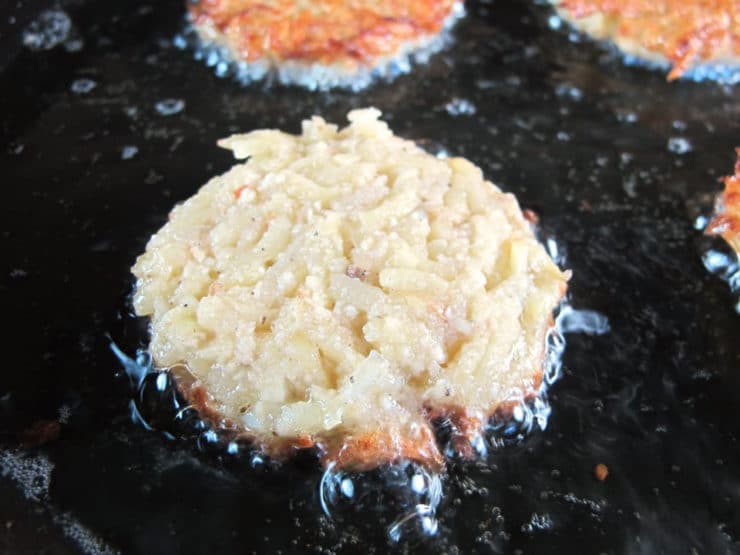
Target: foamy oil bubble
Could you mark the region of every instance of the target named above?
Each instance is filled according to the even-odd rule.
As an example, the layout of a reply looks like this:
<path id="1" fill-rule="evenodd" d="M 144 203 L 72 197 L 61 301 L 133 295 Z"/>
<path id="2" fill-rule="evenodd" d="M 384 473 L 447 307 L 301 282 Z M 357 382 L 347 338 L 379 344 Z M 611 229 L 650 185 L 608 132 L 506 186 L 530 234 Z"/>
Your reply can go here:
<path id="1" fill-rule="evenodd" d="M 72 513 L 59 511 L 52 505 L 50 495 L 50 487 L 55 466 L 45 453 L 39 452 L 30 452 L 20 449 L 2 449 L 0 453 L 0 476 L 13 482 L 27 500 L 34 504 L 39 512 L 47 514 L 55 525 L 59 526 L 65 536 L 76 545 L 81 552 L 87 555 L 114 555 L 120 552 L 105 542 L 78 520 Z"/>
<path id="2" fill-rule="evenodd" d="M 32 51 L 41 51 L 50 50 L 63 43 L 69 38 L 73 28 L 72 20 L 65 11 L 58 9 L 52 9 L 41 12 L 37 18 L 30 22 L 23 32 L 22 37 L 23 46 Z"/>
<path id="3" fill-rule="evenodd" d="M 319 485 L 319 496 L 322 512 L 336 524 L 345 525 L 364 520 L 370 515 L 374 515 L 380 525 L 384 526 L 387 538 L 394 543 L 414 543 L 434 537 L 439 531 L 437 511 L 443 497 L 443 473 L 429 470 L 412 461 L 384 466 L 369 472 L 353 473 L 336 469 L 333 463 L 329 463 L 321 478 Z"/>
<path id="4" fill-rule="evenodd" d="M 552 529 L 554 525 L 553 521 L 549 514 L 545 513 L 542 514 L 534 513 L 531 516 L 529 521 L 521 526 L 521 531 L 527 534 L 532 534 L 538 532 L 548 531 Z"/>
<path id="5" fill-rule="evenodd" d="M 63 512 L 52 516 L 54 523 L 62 529 L 63 534 L 77 546 L 81 552 L 87 555 L 117 555 L 122 552 L 108 544 L 101 538 L 80 522 L 70 513 Z"/>
<path id="6" fill-rule="evenodd" d="M 49 488 L 51 481 L 51 477 L 54 466 L 53 462 L 43 453 L 29 454 L 23 450 L 0 450 L 0 476 L 9 479 L 18 486 L 23 496 L 30 501 L 39 503 L 49 501 Z"/>

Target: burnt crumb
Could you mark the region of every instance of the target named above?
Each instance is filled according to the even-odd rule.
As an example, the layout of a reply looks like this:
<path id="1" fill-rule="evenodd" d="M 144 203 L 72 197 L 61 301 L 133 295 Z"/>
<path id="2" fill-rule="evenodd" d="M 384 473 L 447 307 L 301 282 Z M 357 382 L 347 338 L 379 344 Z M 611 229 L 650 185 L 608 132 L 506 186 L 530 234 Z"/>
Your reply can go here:
<path id="1" fill-rule="evenodd" d="M 524 210 L 523 211 L 523 215 L 525 219 L 529 222 L 534 225 L 537 225 L 539 222 L 539 217 L 537 213 L 530 209 L 526 209 Z"/>
<path id="2" fill-rule="evenodd" d="M 350 383 L 355 383 L 355 379 L 354 376 L 350 375 L 349 378 Z"/>
<path id="3" fill-rule="evenodd" d="M 594 475 L 597 480 L 602 482 L 608 477 L 609 473 L 608 467 L 604 463 L 600 463 L 595 466 L 593 471 Z"/>
<path id="4" fill-rule="evenodd" d="M 266 316 L 263 315 L 261 318 L 260 323 L 262 325 L 264 325 L 266 321 Z"/>
<path id="5" fill-rule="evenodd" d="M 59 437 L 61 429 L 60 423 L 56 420 L 39 420 L 21 433 L 19 438 L 21 445 L 25 448 L 31 448 L 41 446 L 55 440 Z"/>
<path id="6" fill-rule="evenodd" d="M 368 270 L 363 269 L 358 266 L 350 264 L 346 269 L 346 275 L 351 278 L 356 279 L 361 279 L 359 280 L 365 282 L 369 273 Z"/>

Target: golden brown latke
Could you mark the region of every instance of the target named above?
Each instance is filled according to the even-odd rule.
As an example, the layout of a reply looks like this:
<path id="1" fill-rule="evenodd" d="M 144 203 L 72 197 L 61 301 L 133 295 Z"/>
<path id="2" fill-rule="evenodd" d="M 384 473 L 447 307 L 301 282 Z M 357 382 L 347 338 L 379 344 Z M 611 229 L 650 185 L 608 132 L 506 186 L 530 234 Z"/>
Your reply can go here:
<path id="1" fill-rule="evenodd" d="M 661 63 L 668 62 L 672 67 L 668 76 L 669 80 L 677 79 L 694 66 L 707 63 L 734 66 L 740 66 L 740 0 L 553 0 L 561 16 L 575 26 L 599 39 L 610 39 L 625 52 L 647 60 Z"/>
<path id="2" fill-rule="evenodd" d="M 360 67 L 371 68 L 384 59 L 392 58 L 405 49 L 438 34 L 454 11 L 456 0 L 415 0 L 410 2 L 358 0 L 278 0 L 270 2 L 255 0 L 202 0 L 187 4 L 193 23 L 203 38 L 227 47 L 234 59 L 249 62 L 262 61 L 274 66 L 287 62 L 296 62 L 307 65 L 320 64 L 351 72 Z"/>

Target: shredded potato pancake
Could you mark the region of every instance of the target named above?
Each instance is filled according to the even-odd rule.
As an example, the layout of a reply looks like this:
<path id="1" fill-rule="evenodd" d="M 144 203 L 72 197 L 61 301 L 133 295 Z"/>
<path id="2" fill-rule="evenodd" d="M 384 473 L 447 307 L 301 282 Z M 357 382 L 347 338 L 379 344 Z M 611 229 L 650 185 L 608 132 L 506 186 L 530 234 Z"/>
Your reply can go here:
<path id="1" fill-rule="evenodd" d="M 565 292 L 568 274 L 560 270 L 537 241 L 515 198 L 484 179 L 479 168 L 463 158 L 439 159 L 393 134 L 374 108 L 349 112 L 350 125 L 342 130 L 318 117 L 304 122 L 300 136 L 267 129 L 233 136 L 218 143 L 245 161 L 209 181 L 198 193 L 173 209 L 168 223 L 151 238 L 132 270 L 137 278 L 134 300 L 136 314 L 151 317 L 151 352 L 158 367 L 180 369 L 182 390 L 200 410 L 224 426 L 235 428 L 274 456 L 300 447 L 317 447 L 324 458 L 342 467 L 366 468 L 404 458 L 432 465 L 441 463 L 432 421 L 449 418 L 466 438 L 473 439 L 493 413 L 536 393 L 541 379 L 547 334 L 552 324 L 552 314 Z"/>

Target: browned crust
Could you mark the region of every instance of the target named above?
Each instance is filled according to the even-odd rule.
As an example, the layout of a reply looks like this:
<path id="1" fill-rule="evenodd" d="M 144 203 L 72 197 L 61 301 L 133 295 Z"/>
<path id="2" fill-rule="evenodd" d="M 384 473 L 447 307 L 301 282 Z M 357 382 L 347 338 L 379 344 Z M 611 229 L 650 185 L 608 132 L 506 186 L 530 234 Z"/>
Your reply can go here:
<path id="1" fill-rule="evenodd" d="M 712 220 L 706 228 L 705 233 L 712 235 L 720 235 L 732 246 L 734 250 L 740 254 L 740 146 L 735 150 L 738 158 L 735 164 L 734 175 L 727 176 L 723 179 L 725 188 L 721 198 L 721 207 L 719 212 Z"/>
<path id="2" fill-rule="evenodd" d="M 322 463 L 326 466 L 332 465 L 336 468 L 357 471 L 366 471 L 384 464 L 391 464 L 406 460 L 417 462 L 432 470 L 440 470 L 443 466 L 444 460 L 436 444 L 434 433 L 429 425 L 418 428 L 418 437 L 413 438 L 408 436 L 393 434 L 384 430 L 378 430 L 355 436 L 340 438 L 324 446 L 321 457 Z"/>

